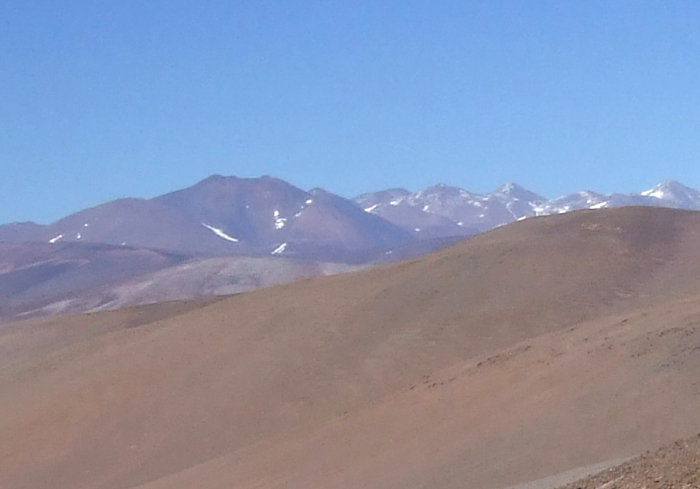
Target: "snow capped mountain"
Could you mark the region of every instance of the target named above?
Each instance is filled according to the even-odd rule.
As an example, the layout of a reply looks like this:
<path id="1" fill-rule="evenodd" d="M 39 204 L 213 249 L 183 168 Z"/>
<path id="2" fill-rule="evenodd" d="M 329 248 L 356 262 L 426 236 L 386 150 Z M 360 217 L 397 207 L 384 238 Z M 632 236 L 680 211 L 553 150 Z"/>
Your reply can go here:
<path id="1" fill-rule="evenodd" d="M 467 236 L 476 234 L 479 230 L 464 225 L 448 217 L 449 211 L 453 211 L 451 203 L 461 204 L 459 190 L 452 187 L 443 186 L 427 189 L 418 196 L 403 189 L 392 189 L 363 195 L 355 199 L 355 203 L 366 212 L 376 215 L 402 228 L 420 239 L 429 239 L 450 236 Z M 434 212 L 430 209 L 442 209 L 445 215 L 438 212 Z M 453 193 L 456 189 L 458 195 L 450 196 L 445 194 Z M 444 194 L 440 190 L 445 189 Z"/>
<path id="2" fill-rule="evenodd" d="M 640 196 L 646 197 L 650 205 L 656 205 L 675 208 L 684 209 L 700 210 L 700 191 L 685 186 L 675 181 L 666 181 L 646 191 L 641 192 Z"/>
<path id="3" fill-rule="evenodd" d="M 429 187 L 417 193 L 379 192 L 358 197 L 354 201 L 368 212 L 377 214 L 394 223 L 407 229 L 419 227 L 412 224 L 409 215 L 416 223 L 420 220 L 423 229 L 431 229 L 430 238 L 452 235 L 468 235 L 494 228 L 525 216 L 534 216 L 536 207 L 542 204 L 546 199 L 515 184 L 511 183 L 501 186 L 490 194 L 484 195 L 475 193 L 456 187 L 440 184 Z M 401 214 L 395 209 L 402 209 Z M 426 216 L 431 216 L 432 221 Z"/>
<path id="4" fill-rule="evenodd" d="M 654 206 L 693 210 L 700 210 L 700 191 L 685 186 L 675 181 L 665 181 L 648 190 L 638 193 L 626 195 L 616 193 L 606 196 L 592 192 L 580 192 L 546 202 L 538 209 L 538 215 L 545 215 L 583 209 L 590 209 L 609 208 L 640 205 L 641 206 Z"/>
<path id="5" fill-rule="evenodd" d="M 515 221 L 531 217 L 558 214 L 585 209 L 597 209 L 639 205 L 668 207 L 693 210 L 700 210 L 700 192 L 673 181 L 667 181 L 641 193 L 627 195 L 619 194 L 604 195 L 589 191 L 583 191 L 549 200 L 513 183 L 505 184 L 489 194 L 477 194 L 463 189 L 442 184 L 432 186 L 415 193 L 402 190 L 385 191 L 362 195 L 354 201 L 366 211 L 380 216 L 410 231 L 419 223 L 425 223 L 430 217 L 443 219 L 438 226 L 430 228 L 432 238 L 456 235 L 455 224 L 461 229 L 484 231 Z"/>
<path id="6" fill-rule="evenodd" d="M 526 217 L 536 215 L 535 209 L 547 200 L 545 198 L 513 183 L 507 183 L 495 191 L 487 197 L 488 209 L 495 215 L 496 213 L 500 214 L 496 226 L 504 224 Z"/>
<path id="7" fill-rule="evenodd" d="M 428 212 L 440 215 L 455 220 L 466 214 L 479 212 L 483 205 L 484 200 L 483 196 L 478 195 L 457 187 L 450 186 L 443 184 L 439 184 L 427 188 L 413 195 L 407 197 L 404 201 L 410 205 L 416 207 L 420 207 L 424 212 Z"/>
<path id="8" fill-rule="evenodd" d="M 0 242 L 93 243 L 158 249 L 198 256 L 278 256 L 330 261 L 360 262 L 372 260 L 393 249 L 413 250 L 426 249 L 426 245 L 416 245 L 417 241 L 440 243 L 444 238 L 465 237 L 522 219 L 585 209 L 596 209 L 638 205 L 700 210 L 700 191 L 673 181 L 667 181 L 641 193 L 604 195 L 587 190 L 549 200 L 514 183 L 508 183 L 487 194 L 481 194 L 445 184 L 434 185 L 415 193 L 399 188 L 364 194 L 351 201 L 321 189 L 306 191 L 274 177 L 242 178 L 214 175 L 190 187 L 150 199 L 121 199 L 81 211 L 47 226 L 25 223 L 0 226 Z"/>
<path id="9" fill-rule="evenodd" d="M 546 201 L 538 205 L 534 209 L 536 215 L 548 215 L 568 212 L 574 210 L 604 208 L 609 206 L 605 196 L 591 191 L 582 191 L 573 194 Z"/>
<path id="10" fill-rule="evenodd" d="M 396 207 L 402 200 L 411 195 L 411 192 L 405 189 L 390 189 L 382 191 L 365 194 L 357 197 L 354 201 L 362 207 L 365 211 L 370 212 L 374 210 L 373 207 L 387 202 Z"/>
<path id="11" fill-rule="evenodd" d="M 528 202 L 542 202 L 546 200 L 545 198 L 518 185 L 511 182 L 503 185 L 494 191 L 493 196 L 506 200 Z"/>

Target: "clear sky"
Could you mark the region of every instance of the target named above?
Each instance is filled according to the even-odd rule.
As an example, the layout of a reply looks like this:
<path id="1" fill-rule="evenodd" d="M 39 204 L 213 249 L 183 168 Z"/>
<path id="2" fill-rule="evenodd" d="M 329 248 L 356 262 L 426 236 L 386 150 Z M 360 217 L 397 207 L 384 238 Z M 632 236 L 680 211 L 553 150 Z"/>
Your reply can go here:
<path id="1" fill-rule="evenodd" d="M 440 181 L 483 193 L 511 180 L 551 198 L 581 189 L 636 192 L 669 178 L 700 188 L 700 1 L 533 0 L 275 0 L 1 0 L 0 5 L 0 222 L 31 220 L 46 223 L 90 205 L 125 196 L 150 197 L 190 185 L 214 173 L 241 176 L 274 175 L 306 189 L 318 186 L 348 197 L 370 190 L 401 186 L 415 191 Z"/>

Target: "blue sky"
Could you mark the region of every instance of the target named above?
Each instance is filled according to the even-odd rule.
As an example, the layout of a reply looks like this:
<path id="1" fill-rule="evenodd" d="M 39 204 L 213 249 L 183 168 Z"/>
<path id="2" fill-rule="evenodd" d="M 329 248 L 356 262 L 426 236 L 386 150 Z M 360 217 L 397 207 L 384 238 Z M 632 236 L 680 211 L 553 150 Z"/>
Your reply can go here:
<path id="1" fill-rule="evenodd" d="M 632 192 L 670 178 L 700 188 L 700 1 L 662 1 L 430 0 L 423 1 L 167 0 L 5 0 L 0 3 L 0 222 L 31 220 L 49 222 L 81 208 L 125 196 L 150 197 L 190 185 L 214 173 L 242 176 L 274 175 L 306 189 L 319 186 L 348 197 L 370 190 L 399 186 L 416 190 L 440 181 L 483 193 L 511 180 L 551 198 L 581 189 Z"/>

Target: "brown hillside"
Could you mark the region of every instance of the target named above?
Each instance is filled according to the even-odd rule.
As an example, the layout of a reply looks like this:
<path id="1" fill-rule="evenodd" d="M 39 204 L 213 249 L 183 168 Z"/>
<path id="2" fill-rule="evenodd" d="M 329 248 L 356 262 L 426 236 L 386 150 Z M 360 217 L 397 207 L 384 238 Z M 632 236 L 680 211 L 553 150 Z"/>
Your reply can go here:
<path id="1" fill-rule="evenodd" d="M 535 219 L 508 226 L 427 257 L 361 273 L 315 279 L 202 304 L 169 305 L 9 325 L 0 330 L 0 440 L 0 483 L 1 487 L 65 488 L 204 487 L 387 487 L 498 487 L 543 477 L 572 467 L 633 454 L 700 429 L 697 376 L 700 344 L 700 214 L 658 209 L 624 209 Z"/>

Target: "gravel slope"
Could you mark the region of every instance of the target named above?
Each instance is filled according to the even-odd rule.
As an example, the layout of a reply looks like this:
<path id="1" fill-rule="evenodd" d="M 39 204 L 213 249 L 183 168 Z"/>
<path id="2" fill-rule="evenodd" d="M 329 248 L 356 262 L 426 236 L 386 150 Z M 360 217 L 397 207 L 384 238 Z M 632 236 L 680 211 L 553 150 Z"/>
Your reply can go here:
<path id="1" fill-rule="evenodd" d="M 700 488 L 700 434 L 694 438 L 678 441 L 655 451 L 644 454 L 625 463 L 579 481 L 566 485 L 564 489 L 695 489 Z"/>

